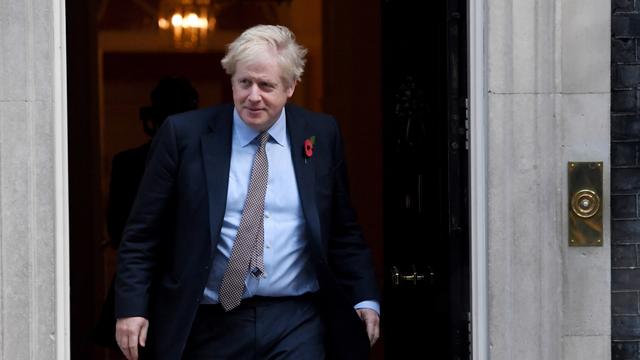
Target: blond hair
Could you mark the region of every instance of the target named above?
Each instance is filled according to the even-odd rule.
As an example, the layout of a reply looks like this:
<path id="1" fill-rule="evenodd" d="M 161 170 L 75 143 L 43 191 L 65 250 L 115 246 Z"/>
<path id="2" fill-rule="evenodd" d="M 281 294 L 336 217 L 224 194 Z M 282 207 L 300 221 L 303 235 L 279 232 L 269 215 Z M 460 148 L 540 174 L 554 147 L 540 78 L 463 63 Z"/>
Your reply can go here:
<path id="1" fill-rule="evenodd" d="M 232 76 L 235 72 L 238 63 L 249 61 L 255 58 L 266 51 L 273 51 L 276 55 L 276 59 L 283 73 L 284 80 L 290 85 L 300 81 L 305 66 L 307 50 L 296 42 L 295 36 L 288 28 L 278 25 L 257 25 L 246 30 L 236 39 L 229 45 L 225 57 L 221 60 L 221 64 L 226 73 Z"/>

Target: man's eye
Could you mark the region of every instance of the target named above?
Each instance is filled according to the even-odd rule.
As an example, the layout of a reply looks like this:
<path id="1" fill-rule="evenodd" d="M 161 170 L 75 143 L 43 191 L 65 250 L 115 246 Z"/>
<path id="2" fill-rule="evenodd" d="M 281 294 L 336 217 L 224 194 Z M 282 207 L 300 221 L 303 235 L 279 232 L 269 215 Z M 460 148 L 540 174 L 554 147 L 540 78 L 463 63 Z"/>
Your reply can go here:
<path id="1" fill-rule="evenodd" d="M 261 88 L 271 90 L 275 88 L 275 85 L 271 83 L 268 83 L 264 82 L 259 84 Z"/>

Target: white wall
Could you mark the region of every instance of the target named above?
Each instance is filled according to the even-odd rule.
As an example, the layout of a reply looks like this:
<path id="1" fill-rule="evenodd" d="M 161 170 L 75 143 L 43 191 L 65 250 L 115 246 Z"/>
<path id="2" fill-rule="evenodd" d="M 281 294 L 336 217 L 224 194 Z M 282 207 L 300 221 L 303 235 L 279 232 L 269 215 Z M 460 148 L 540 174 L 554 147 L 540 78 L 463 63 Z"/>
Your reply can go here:
<path id="1" fill-rule="evenodd" d="M 0 5 L 0 359 L 53 359 L 58 349 L 56 286 L 56 158 L 56 142 L 54 122 L 56 105 L 54 86 L 60 83 L 62 73 L 55 66 L 54 56 L 63 54 L 55 45 L 54 6 L 58 7 L 60 1 L 23 0 L 19 1 L 1 0 Z"/>
<path id="2" fill-rule="evenodd" d="M 495 360 L 609 359 L 611 355 L 610 334 L 610 255 L 609 204 L 610 0 L 487 0 L 486 26 L 488 107 L 488 198 L 489 356 Z M 604 205 L 605 246 L 591 248 L 569 248 L 567 244 L 567 193 L 566 167 L 568 161 L 605 161 Z"/>

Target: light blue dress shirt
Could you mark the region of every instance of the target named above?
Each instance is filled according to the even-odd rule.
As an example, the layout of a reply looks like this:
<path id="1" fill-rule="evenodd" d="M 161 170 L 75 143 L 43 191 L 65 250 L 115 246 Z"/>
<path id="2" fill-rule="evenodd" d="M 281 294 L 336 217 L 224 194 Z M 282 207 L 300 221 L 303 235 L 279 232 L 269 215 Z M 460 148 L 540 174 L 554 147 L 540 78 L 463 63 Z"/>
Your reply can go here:
<path id="1" fill-rule="evenodd" d="M 306 245 L 305 221 L 300 201 L 291 154 L 290 144 L 286 129 L 286 116 L 283 110 L 279 118 L 268 131 L 270 138 L 266 146 L 268 165 L 268 178 L 264 209 L 264 259 L 265 273 L 258 277 L 248 274 L 245 283 L 243 298 L 255 296 L 294 296 L 317 291 L 319 287 L 314 269 Z M 226 268 L 239 225 L 248 189 L 251 169 L 257 146 L 257 137 L 259 132 L 246 125 L 234 108 L 233 120 L 232 145 L 227 200 L 220 239 L 214 251 L 213 262 L 202 302 L 210 304 L 218 303 L 218 289 Z M 354 308 L 369 308 L 379 312 L 379 304 L 375 301 L 365 301 L 357 304 Z"/>

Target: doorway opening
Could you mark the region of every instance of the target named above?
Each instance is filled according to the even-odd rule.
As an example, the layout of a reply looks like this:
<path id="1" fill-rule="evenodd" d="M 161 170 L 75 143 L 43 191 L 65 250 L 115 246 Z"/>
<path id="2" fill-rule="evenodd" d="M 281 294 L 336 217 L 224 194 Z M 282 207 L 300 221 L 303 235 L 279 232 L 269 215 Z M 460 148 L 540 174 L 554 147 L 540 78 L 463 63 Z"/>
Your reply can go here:
<path id="1" fill-rule="evenodd" d="M 175 48 L 158 34 L 156 9 L 160 0 L 66 0 L 67 34 L 70 218 L 71 359 L 122 359 L 119 355 L 95 344 L 90 336 L 102 309 L 115 268 L 115 251 L 108 246 L 107 213 L 113 155 L 148 141 L 140 121 L 140 108 L 149 105 L 149 92 L 163 75 L 187 76 L 200 94 L 200 107 L 231 100 L 227 80 L 218 63 L 226 44 L 245 28 L 258 23 L 278 23 L 290 27 L 303 45 L 310 49 L 306 72 L 292 102 L 316 111 L 328 112 L 338 118 L 345 140 L 353 202 L 373 253 L 379 284 L 383 291 L 383 336 L 374 349 L 373 359 L 410 358 L 421 355 L 445 359 L 469 359 L 469 264 L 468 185 L 465 110 L 467 68 L 466 43 L 466 1 L 448 0 L 430 4 L 382 0 L 374 7 L 369 0 L 228 1 L 227 20 L 219 23 L 208 48 L 195 51 Z M 412 321 L 417 321 L 422 332 L 409 333 Z M 413 308 L 421 313 L 404 311 Z"/>

